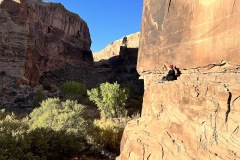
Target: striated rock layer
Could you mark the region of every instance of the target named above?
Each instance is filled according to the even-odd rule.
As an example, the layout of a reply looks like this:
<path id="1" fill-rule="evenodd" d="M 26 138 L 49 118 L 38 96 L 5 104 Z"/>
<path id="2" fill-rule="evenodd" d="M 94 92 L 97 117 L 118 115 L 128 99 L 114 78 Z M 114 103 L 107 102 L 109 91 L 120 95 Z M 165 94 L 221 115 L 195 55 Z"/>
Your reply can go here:
<path id="1" fill-rule="evenodd" d="M 144 98 L 141 118 L 130 122 L 125 128 L 121 144 L 121 153 L 116 160 L 124 160 L 128 159 L 135 160 L 145 159 L 152 160 L 177 160 L 236 159 L 240 159 L 240 133 L 239 129 L 240 121 L 239 117 L 240 113 L 240 50 L 239 46 L 240 40 L 238 35 L 240 31 L 240 21 L 238 20 L 240 16 L 240 2 L 233 0 L 226 1 L 222 0 L 188 0 L 184 1 L 178 0 L 174 1 L 168 0 L 144 0 L 144 6 L 138 61 L 138 72 L 144 80 Z M 176 81 L 172 81 L 161 83 L 158 82 L 167 71 L 165 64 L 173 64 L 177 66 L 182 73 Z"/>
<path id="2" fill-rule="evenodd" d="M 93 62 L 92 54 L 90 49 L 91 43 L 90 35 L 88 27 L 85 21 L 83 20 L 77 15 L 66 10 L 61 4 L 53 3 L 45 3 L 40 0 L 21 0 L 19 1 L 5 0 L 0 2 L 0 57 L 1 65 L 0 63 L 1 70 L 5 71 L 8 75 L 24 79 L 31 85 L 37 85 L 39 82 L 39 78 L 43 72 L 56 68 L 66 63 L 85 62 Z"/>

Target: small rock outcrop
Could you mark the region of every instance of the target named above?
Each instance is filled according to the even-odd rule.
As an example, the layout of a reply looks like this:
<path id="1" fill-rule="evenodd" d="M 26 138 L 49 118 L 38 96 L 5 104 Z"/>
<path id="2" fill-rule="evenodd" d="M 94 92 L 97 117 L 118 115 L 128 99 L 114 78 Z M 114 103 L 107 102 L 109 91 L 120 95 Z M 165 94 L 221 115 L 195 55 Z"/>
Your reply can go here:
<path id="1" fill-rule="evenodd" d="M 0 2 L 0 66 L 1 70 L 7 72 L 7 74 L 24 80 L 28 84 L 35 86 L 39 84 L 39 79 L 42 73 L 59 67 L 67 63 L 73 64 L 76 62 L 81 62 L 92 63 L 93 61 L 92 53 L 90 49 L 91 43 L 90 35 L 88 27 L 85 21 L 83 20 L 77 15 L 68 11 L 59 3 L 45 3 L 40 0 L 4 0 Z"/>
<path id="2" fill-rule="evenodd" d="M 144 95 L 142 113 L 141 118 L 128 123 L 124 131 L 121 143 L 121 153 L 116 160 L 140 160 L 144 159 L 153 160 L 180 160 L 240 159 L 240 137 L 239 126 L 240 122 L 239 118 L 240 106 L 240 50 L 239 46 L 240 40 L 238 34 L 240 30 L 240 23 L 239 19 L 240 11 L 240 2 L 233 0 L 224 1 L 220 0 L 188 0 L 184 1 L 162 0 L 158 1 L 154 0 L 144 0 L 144 6 L 137 68 L 138 72 L 144 80 Z M 177 66 L 182 73 L 177 80 L 159 83 L 159 80 L 166 74 L 167 70 L 164 64 L 172 64 Z"/>

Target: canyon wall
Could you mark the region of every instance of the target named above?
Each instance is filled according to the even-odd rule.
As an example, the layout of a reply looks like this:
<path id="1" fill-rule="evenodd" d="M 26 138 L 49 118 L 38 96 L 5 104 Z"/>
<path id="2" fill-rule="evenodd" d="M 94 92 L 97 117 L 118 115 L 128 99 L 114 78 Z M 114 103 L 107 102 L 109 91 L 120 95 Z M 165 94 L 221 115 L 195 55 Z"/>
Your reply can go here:
<path id="1" fill-rule="evenodd" d="M 67 63 L 73 64 L 76 63 L 93 63 L 93 57 L 90 49 L 91 41 L 89 30 L 86 22 L 77 15 L 68 11 L 59 3 L 45 3 L 40 0 L 22 0 L 18 1 L 8 0 L 2 0 L 0 4 L 0 63 L 1 72 L 2 71 L 6 72 L 6 74 L 22 80 L 31 85 L 37 85 L 39 82 L 39 78 L 45 70 L 46 71 L 57 68 Z"/>
<path id="2" fill-rule="evenodd" d="M 117 56 L 119 55 L 120 51 L 120 46 L 122 46 L 123 39 L 124 37 L 122 38 L 113 42 L 108 45 L 103 49 L 102 50 L 97 52 L 93 52 L 93 55 L 94 61 L 106 60 L 112 57 Z M 127 36 L 127 47 L 130 48 L 138 48 L 139 46 L 139 40 L 140 32 L 138 32 L 125 36 L 126 38 Z"/>
<path id="3" fill-rule="evenodd" d="M 124 131 L 121 143 L 121 153 L 117 159 L 120 160 L 132 159 L 137 160 L 143 159 L 154 160 L 164 159 L 165 160 L 191 160 L 195 159 L 199 160 L 214 159 L 240 159 L 240 133 L 239 129 L 240 121 L 240 40 L 239 36 L 240 30 L 240 2 L 235 0 L 188 0 L 184 1 L 178 0 L 144 0 L 144 4 L 137 69 L 143 80 L 144 78 L 144 98 L 141 118 L 135 120 L 128 123 Z M 161 83 L 159 81 L 167 72 L 169 64 L 173 64 L 179 68 L 182 74 L 174 81 L 169 81 Z"/>

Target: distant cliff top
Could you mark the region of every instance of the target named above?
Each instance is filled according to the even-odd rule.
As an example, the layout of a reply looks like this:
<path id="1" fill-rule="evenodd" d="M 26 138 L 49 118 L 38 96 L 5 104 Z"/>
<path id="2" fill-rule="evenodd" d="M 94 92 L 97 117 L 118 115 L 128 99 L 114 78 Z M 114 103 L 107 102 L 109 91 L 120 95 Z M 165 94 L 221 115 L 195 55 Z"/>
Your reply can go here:
<path id="1" fill-rule="evenodd" d="M 122 37 L 122 38 L 113 42 L 108 45 L 102 50 L 98 52 L 93 52 L 94 61 L 105 60 L 111 58 L 111 57 L 119 55 L 119 51 L 121 44 L 122 46 L 123 38 L 125 37 Z M 137 32 L 126 36 L 127 38 L 127 47 L 130 48 L 138 48 L 139 46 L 139 40 L 140 32 Z"/>

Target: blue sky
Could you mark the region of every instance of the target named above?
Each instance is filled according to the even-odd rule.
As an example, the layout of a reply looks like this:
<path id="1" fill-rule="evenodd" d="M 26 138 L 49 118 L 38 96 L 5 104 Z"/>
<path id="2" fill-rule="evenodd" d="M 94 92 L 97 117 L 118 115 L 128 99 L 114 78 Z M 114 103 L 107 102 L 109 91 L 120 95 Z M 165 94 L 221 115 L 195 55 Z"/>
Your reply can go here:
<path id="1" fill-rule="evenodd" d="M 76 13 L 84 20 L 85 20 L 89 27 L 92 41 L 91 50 L 94 51 L 99 51 L 105 48 L 109 44 L 127 35 L 140 31 L 143 5 L 143 0 L 48 0 L 52 2 L 57 2 L 63 4 L 65 8 L 72 12 Z"/>

